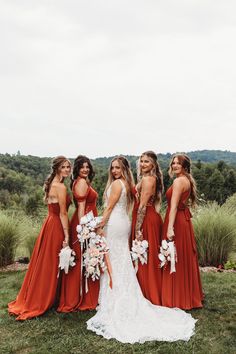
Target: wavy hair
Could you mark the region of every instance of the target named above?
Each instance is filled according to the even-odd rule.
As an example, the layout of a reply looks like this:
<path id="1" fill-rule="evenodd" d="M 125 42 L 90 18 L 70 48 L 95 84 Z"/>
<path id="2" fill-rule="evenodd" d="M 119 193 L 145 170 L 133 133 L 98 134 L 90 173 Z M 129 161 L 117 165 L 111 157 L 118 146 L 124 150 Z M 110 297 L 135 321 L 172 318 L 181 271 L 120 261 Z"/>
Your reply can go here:
<path id="1" fill-rule="evenodd" d="M 159 210 L 160 208 L 161 203 L 162 199 L 162 194 L 164 189 L 163 180 L 163 176 L 159 163 L 157 159 L 157 155 L 155 152 L 151 151 L 145 151 L 147 152 L 143 152 L 137 162 L 137 177 L 138 181 L 141 181 L 142 177 L 140 165 L 141 158 L 145 156 L 146 156 L 151 160 L 153 167 L 151 171 L 150 170 L 150 175 L 155 177 L 156 179 L 156 188 L 154 198 L 154 203 L 156 210 Z"/>
<path id="2" fill-rule="evenodd" d="M 48 198 L 48 195 L 50 190 L 51 184 L 54 178 L 60 171 L 61 166 L 66 162 L 68 162 L 71 166 L 71 162 L 64 156 L 56 156 L 52 161 L 51 166 L 51 171 L 50 173 L 47 177 L 44 183 L 43 189 L 45 194 L 44 197 L 44 201 L 46 202 Z M 65 178 L 62 178 L 61 183 L 63 183 L 64 179 Z"/>
<path id="3" fill-rule="evenodd" d="M 74 181 L 78 178 L 80 170 L 83 166 L 84 163 L 87 163 L 89 167 L 90 170 L 88 176 L 89 182 L 91 183 L 95 175 L 95 173 L 93 167 L 89 158 L 83 155 L 78 155 L 74 161 L 73 165 L 73 169 L 71 179 L 71 188 L 72 188 Z"/>
<path id="4" fill-rule="evenodd" d="M 183 169 L 183 172 L 184 174 L 188 179 L 190 183 L 190 197 L 189 197 L 191 206 L 195 206 L 197 198 L 197 192 L 196 183 L 191 173 L 191 159 L 185 154 L 174 154 L 172 158 L 169 165 L 169 170 L 168 172 L 170 177 L 173 178 L 174 175 L 172 166 L 173 164 L 174 159 L 177 158 Z"/>
<path id="5" fill-rule="evenodd" d="M 133 204 L 134 198 L 132 191 L 132 189 L 134 185 L 134 180 L 129 161 L 123 156 L 120 155 L 115 157 L 111 160 L 108 170 L 108 179 L 104 193 L 103 197 L 105 200 L 106 194 L 106 193 L 111 184 L 115 179 L 112 174 L 112 163 L 116 161 L 118 162 L 121 168 L 121 174 L 124 179 L 127 183 L 128 188 L 127 189 L 127 204 L 128 210 L 130 210 Z"/>

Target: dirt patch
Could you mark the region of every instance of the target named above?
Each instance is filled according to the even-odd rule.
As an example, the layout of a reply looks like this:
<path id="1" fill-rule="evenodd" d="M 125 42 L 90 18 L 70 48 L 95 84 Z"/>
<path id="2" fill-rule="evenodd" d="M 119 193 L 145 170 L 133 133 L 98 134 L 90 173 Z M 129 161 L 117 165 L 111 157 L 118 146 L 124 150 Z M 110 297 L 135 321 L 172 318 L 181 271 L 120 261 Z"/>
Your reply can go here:
<path id="1" fill-rule="evenodd" d="M 0 272 L 19 271 L 22 271 L 28 269 L 28 265 L 30 264 L 18 263 L 20 262 L 16 262 L 14 263 L 13 263 L 9 265 L 2 267 L 0 267 Z"/>
<path id="2" fill-rule="evenodd" d="M 210 267 L 211 266 L 207 267 L 199 267 L 201 272 L 207 273 L 210 272 L 220 272 L 229 273 L 236 272 L 234 269 L 228 269 L 228 270 L 220 268 L 214 267 Z"/>

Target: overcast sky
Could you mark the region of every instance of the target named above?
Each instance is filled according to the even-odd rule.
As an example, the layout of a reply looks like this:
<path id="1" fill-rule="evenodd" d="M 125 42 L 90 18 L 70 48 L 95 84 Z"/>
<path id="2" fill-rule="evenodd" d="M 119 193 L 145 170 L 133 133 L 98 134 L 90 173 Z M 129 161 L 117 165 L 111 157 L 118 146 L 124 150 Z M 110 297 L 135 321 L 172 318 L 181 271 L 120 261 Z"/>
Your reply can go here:
<path id="1" fill-rule="evenodd" d="M 236 0 L 230 0 L 93 0 L 14 0 L 0 0 L 0 116 L 1 122 L 0 153 L 17 153 L 44 156 L 53 156 L 61 154 L 72 157 L 82 153 L 92 158 L 120 154 L 138 155 L 149 148 L 159 153 L 214 149 L 236 151 Z"/>

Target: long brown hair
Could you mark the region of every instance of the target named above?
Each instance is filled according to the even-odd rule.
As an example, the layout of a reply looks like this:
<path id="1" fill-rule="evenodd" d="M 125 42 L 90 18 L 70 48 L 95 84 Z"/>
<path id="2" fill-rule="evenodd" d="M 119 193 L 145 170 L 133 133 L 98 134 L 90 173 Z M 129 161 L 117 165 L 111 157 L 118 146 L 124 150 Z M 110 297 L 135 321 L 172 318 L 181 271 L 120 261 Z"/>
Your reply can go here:
<path id="1" fill-rule="evenodd" d="M 48 198 L 48 195 L 50 190 L 51 184 L 54 178 L 59 172 L 62 165 L 66 162 L 68 162 L 71 166 L 71 162 L 64 156 L 58 156 L 54 158 L 53 159 L 51 165 L 51 170 L 50 174 L 47 177 L 44 183 L 43 189 L 45 194 L 44 197 L 44 201 L 46 202 Z M 61 181 L 63 184 L 64 178 Z"/>
<path id="2" fill-rule="evenodd" d="M 191 206 L 195 206 L 197 198 L 197 192 L 196 183 L 191 173 L 191 161 L 189 157 L 185 154 L 175 154 L 172 158 L 169 167 L 169 176 L 173 178 L 173 172 L 172 165 L 175 158 L 177 158 L 183 169 L 183 172 L 184 174 L 188 179 L 190 183 L 190 195 L 189 197 Z"/>
<path id="3" fill-rule="evenodd" d="M 117 160 L 121 168 L 121 172 L 122 176 L 127 183 L 127 204 L 128 210 L 130 210 L 133 204 L 134 197 L 132 191 L 132 189 L 134 185 L 134 180 L 129 161 L 123 156 L 119 156 L 115 157 L 111 160 L 108 171 L 108 179 L 104 193 L 104 200 L 106 197 L 106 193 L 111 184 L 115 179 L 112 174 L 111 169 L 112 171 L 112 163 Z"/>
<path id="4" fill-rule="evenodd" d="M 80 170 L 83 166 L 84 163 L 87 163 L 89 167 L 89 171 L 88 178 L 90 183 L 91 183 L 95 175 L 95 173 L 93 167 L 89 158 L 83 155 L 78 155 L 75 159 L 73 165 L 73 169 L 71 179 L 71 188 L 72 188 L 74 181 L 78 178 Z"/>
<path id="5" fill-rule="evenodd" d="M 137 169 L 137 177 L 139 182 L 142 178 L 142 176 L 140 166 L 140 161 L 143 156 L 147 156 L 151 161 L 153 165 L 153 167 L 150 173 L 150 175 L 154 176 L 156 179 L 156 188 L 154 198 L 154 204 L 157 210 L 161 209 L 160 208 L 163 190 L 164 190 L 163 179 L 163 177 L 161 169 L 157 159 L 157 155 L 155 152 L 151 151 L 145 151 L 147 152 L 143 152 L 138 160 Z"/>

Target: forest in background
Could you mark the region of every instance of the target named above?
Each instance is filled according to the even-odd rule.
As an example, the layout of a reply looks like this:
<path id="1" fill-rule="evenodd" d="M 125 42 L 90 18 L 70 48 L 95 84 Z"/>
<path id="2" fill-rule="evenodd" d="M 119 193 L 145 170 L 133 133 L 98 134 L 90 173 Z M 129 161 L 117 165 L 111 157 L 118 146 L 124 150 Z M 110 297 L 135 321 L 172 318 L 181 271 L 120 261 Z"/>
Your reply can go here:
<path id="1" fill-rule="evenodd" d="M 36 215 L 40 210 L 45 209 L 43 202 L 43 193 L 42 188 L 45 178 L 49 174 L 51 158 L 47 157 L 27 156 L 21 155 L 19 151 L 17 154 L 0 154 L 0 205 L 1 209 L 23 209 L 28 215 Z M 236 153 L 234 152 L 215 150 L 205 150 L 201 151 L 195 151 L 187 153 L 192 160 L 192 173 L 197 183 L 199 199 L 206 201 L 215 201 L 221 205 L 225 202 L 227 198 L 236 192 Z M 99 205 L 102 206 L 102 197 L 107 179 L 107 172 L 110 161 L 114 156 L 109 157 L 101 157 L 92 160 L 96 174 L 93 183 L 94 188 L 98 191 L 99 197 Z M 170 186 L 171 181 L 168 175 L 168 166 L 172 154 L 158 154 L 158 159 L 163 172 L 165 191 Z M 136 164 L 138 157 L 134 156 L 126 155 L 131 164 L 134 175 L 136 178 Z M 72 163 L 74 158 L 71 158 Z"/>

